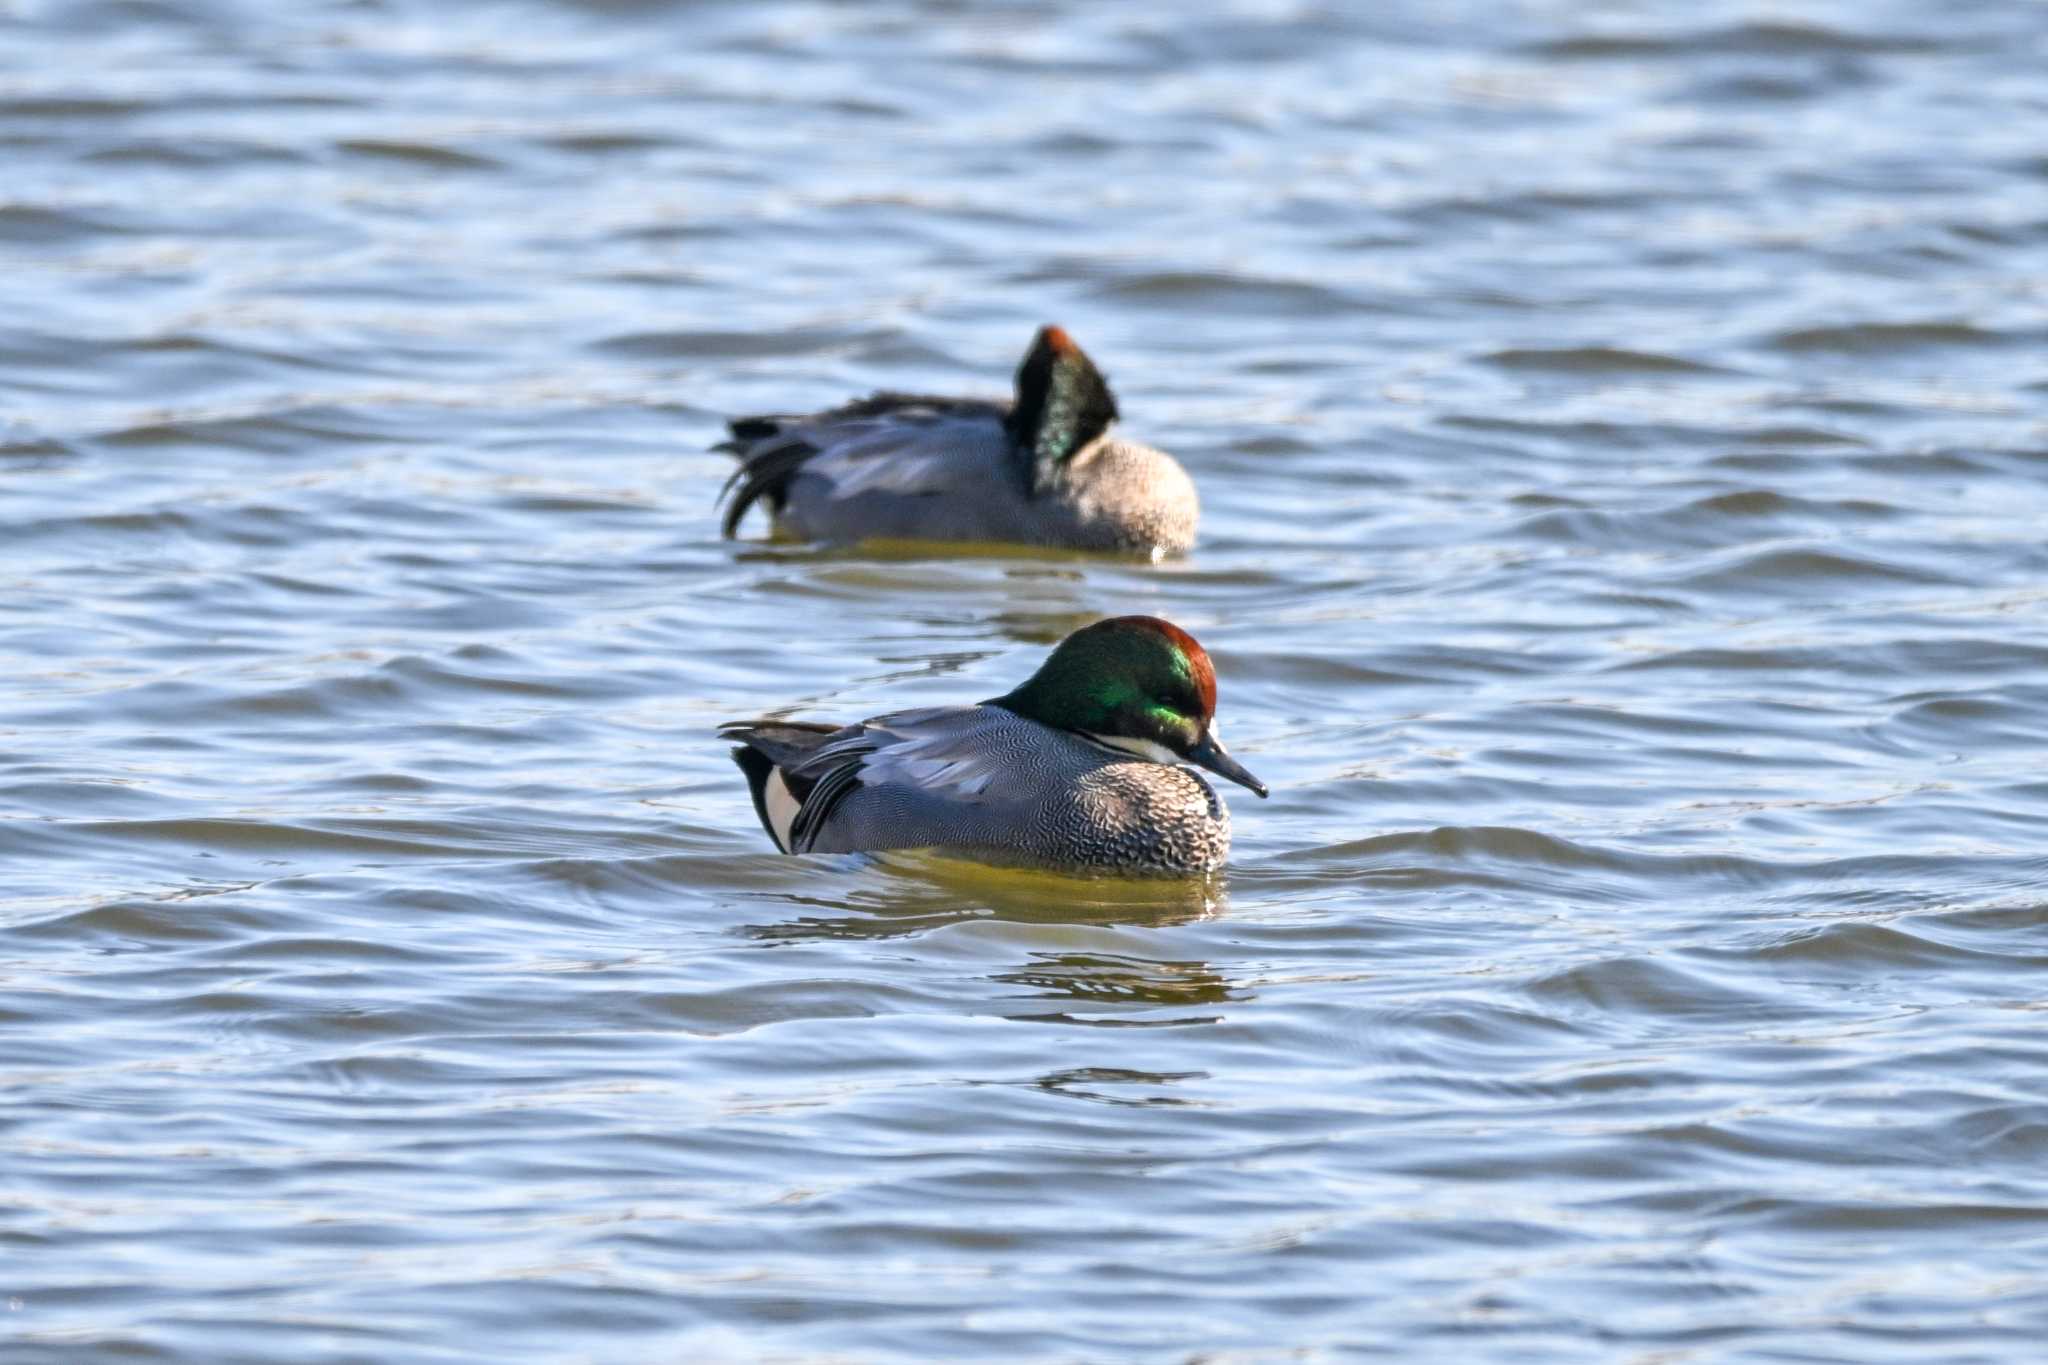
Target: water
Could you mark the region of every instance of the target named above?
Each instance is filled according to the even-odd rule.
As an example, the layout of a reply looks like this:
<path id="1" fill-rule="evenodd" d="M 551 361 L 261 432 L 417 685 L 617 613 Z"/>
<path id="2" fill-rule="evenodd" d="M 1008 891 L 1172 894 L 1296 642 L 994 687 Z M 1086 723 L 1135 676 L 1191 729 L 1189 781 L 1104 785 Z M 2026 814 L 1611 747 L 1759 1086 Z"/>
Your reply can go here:
<path id="1" fill-rule="evenodd" d="M 38 1360 L 869 1359 L 1997 1360 L 2033 1358 L 2048 1321 L 2048 1106 L 2042 1101 L 2048 738 L 2047 11 L 2008 3 L 1594 4 L 1013 8 L 19 1 L 0 5 L 0 1134 L 0 1355 Z M 1069 628 L 1122 611 L 1167 615 L 1212 648 L 1231 746 L 1276 793 L 1229 791 L 1239 842 L 1230 875 L 1209 888 L 1078 884 L 916 860 L 774 857 L 712 726 L 776 708 L 841 719 L 1005 691 Z M 996 393 L 1041 321 L 1064 322 L 1112 374 L 1132 433 L 1179 453 L 1207 500 L 1199 551 L 1164 568 L 1056 557 L 836 554 L 715 539 L 719 417 L 893 387 Z"/>

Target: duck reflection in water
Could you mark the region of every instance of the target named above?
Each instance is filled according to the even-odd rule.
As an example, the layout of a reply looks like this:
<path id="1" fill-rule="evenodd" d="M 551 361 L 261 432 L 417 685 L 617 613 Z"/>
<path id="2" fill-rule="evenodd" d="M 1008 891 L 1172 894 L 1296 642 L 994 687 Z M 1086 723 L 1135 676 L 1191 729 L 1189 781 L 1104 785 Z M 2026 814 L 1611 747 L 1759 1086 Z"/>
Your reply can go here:
<path id="1" fill-rule="evenodd" d="M 1045 948 L 1040 929 L 1158 929 L 1204 921 L 1221 913 L 1227 902 L 1221 883 L 1086 879 L 1026 869 L 993 867 L 920 853 L 891 853 L 869 858 L 884 878 L 836 898 L 790 895 L 787 903 L 820 911 L 742 930 L 748 937 L 770 944 L 913 937 L 969 922 L 993 921 L 1019 927 L 1013 936 L 1024 957 L 986 979 L 1029 991 L 1017 997 L 1033 1007 L 1003 1013 L 1013 1019 L 1115 1027 L 1154 1027 L 1214 1023 L 1222 1016 L 1213 1008 L 1250 999 L 1250 992 L 1201 960 L 1151 958 L 1110 947 L 1095 952 L 1076 948 L 1065 933 L 1058 949 Z"/>

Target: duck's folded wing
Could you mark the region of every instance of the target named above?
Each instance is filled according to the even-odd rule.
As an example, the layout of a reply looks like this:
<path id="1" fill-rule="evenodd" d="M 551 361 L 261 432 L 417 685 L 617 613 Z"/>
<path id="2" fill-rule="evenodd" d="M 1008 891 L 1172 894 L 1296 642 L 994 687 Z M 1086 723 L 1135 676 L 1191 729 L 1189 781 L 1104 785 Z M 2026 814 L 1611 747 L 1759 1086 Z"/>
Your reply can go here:
<path id="1" fill-rule="evenodd" d="M 863 729 L 874 744 L 861 758 L 863 784 L 873 786 L 895 785 L 956 801 L 981 802 L 1009 768 L 1004 750 L 987 742 L 984 708 L 954 706 L 905 711 L 866 722 Z"/>
<path id="2" fill-rule="evenodd" d="M 957 478 L 956 457 L 959 451 L 1006 441 L 1002 424 L 1007 405 L 994 402 L 886 393 L 810 416 L 742 418 L 730 423 L 731 438 L 716 448 L 736 455 L 741 463 L 720 493 L 721 502 L 729 497 L 721 532 L 730 539 L 749 508 L 764 497 L 777 512 L 786 504 L 790 484 L 803 470 L 820 476 L 834 500 L 876 490 L 911 495 L 946 491 Z"/>
<path id="3" fill-rule="evenodd" d="M 836 812 L 862 823 L 882 810 L 957 814 L 999 799 L 1006 766 L 1001 752 L 985 743 L 983 708 L 952 706 L 903 711 L 870 720 L 836 733 L 786 772 L 789 785 L 802 803 L 790 828 L 789 847 L 797 853 L 815 848 Z"/>

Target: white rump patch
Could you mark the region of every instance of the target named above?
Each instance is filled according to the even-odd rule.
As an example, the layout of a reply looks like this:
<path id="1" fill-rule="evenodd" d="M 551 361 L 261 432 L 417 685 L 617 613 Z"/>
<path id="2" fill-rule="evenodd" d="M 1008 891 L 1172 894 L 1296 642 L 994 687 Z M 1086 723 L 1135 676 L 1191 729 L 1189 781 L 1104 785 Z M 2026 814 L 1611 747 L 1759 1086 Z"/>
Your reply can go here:
<path id="1" fill-rule="evenodd" d="M 800 805 L 792 795 L 781 771 L 778 767 L 771 770 L 764 783 L 763 796 L 769 831 L 783 853 L 790 853 L 790 833 Z"/>

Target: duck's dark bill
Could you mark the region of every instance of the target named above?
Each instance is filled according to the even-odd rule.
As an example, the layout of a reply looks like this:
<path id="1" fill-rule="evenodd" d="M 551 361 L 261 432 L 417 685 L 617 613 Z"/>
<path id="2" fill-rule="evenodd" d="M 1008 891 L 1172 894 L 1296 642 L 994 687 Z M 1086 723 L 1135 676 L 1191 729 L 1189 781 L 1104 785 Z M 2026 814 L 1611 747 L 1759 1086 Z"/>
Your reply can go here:
<path id="1" fill-rule="evenodd" d="M 1212 735 L 1205 735 L 1201 741 L 1185 755 L 1188 761 L 1253 790 L 1261 799 L 1268 795 L 1267 787 L 1230 756 L 1220 743 Z"/>

